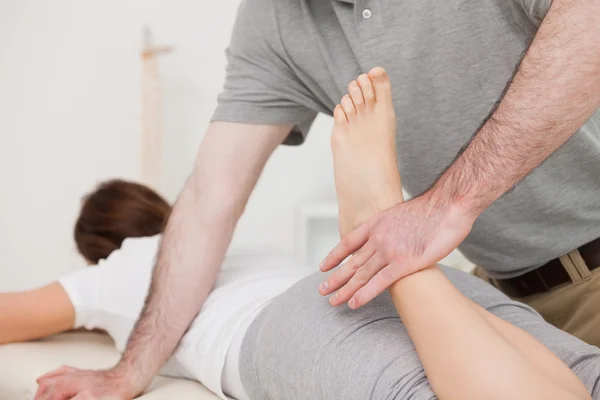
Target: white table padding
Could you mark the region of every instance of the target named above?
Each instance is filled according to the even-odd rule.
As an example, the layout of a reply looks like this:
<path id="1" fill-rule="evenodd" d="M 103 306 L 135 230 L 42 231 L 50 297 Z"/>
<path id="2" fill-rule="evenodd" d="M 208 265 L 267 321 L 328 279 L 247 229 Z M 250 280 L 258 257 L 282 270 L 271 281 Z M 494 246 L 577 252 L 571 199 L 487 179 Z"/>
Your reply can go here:
<path id="1" fill-rule="evenodd" d="M 96 369 L 107 368 L 115 364 L 119 358 L 119 353 L 115 350 L 111 339 L 105 335 L 87 332 L 74 332 L 54 336 L 40 341 L 0 345 L 0 400 L 31 400 L 37 389 L 36 378 L 43 374 L 66 364 L 78 368 L 89 368 Z M 218 400 L 218 398 L 198 383 L 189 380 L 157 377 L 145 393 L 138 399 L 149 400 L 171 400 L 176 399 L 189 400 Z"/>

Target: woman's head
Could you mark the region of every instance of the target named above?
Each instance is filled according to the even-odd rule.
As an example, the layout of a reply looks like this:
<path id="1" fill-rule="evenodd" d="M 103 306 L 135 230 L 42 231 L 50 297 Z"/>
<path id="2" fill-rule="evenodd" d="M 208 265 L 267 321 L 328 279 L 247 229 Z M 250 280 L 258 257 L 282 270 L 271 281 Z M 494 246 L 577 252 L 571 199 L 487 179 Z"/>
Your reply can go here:
<path id="1" fill-rule="evenodd" d="M 151 236 L 162 233 L 172 207 L 158 194 L 146 186 L 139 184 L 122 180 L 112 180 L 100 184 L 93 192 L 85 196 L 79 217 L 75 225 L 74 236 L 79 252 L 90 262 L 96 264 L 99 260 L 107 258 L 114 250 L 118 249 L 126 238 Z"/>

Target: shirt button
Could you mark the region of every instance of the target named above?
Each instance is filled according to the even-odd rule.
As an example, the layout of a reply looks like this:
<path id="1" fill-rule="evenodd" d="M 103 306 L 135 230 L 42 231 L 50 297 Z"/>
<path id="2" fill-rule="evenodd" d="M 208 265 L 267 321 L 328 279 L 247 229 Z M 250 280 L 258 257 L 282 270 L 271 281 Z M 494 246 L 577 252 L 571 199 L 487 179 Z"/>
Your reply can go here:
<path id="1" fill-rule="evenodd" d="M 371 10 L 369 9 L 364 9 L 362 13 L 363 18 L 367 19 L 371 18 L 372 14 Z"/>

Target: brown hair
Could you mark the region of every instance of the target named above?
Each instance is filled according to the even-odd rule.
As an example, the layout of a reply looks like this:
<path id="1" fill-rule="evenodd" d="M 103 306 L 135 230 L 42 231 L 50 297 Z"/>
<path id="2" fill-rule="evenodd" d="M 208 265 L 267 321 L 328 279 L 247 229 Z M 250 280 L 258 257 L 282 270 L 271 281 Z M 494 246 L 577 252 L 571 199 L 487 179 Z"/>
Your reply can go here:
<path id="1" fill-rule="evenodd" d="M 161 233 L 164 228 L 172 207 L 158 194 L 148 187 L 137 183 L 120 180 L 111 180 L 102 183 L 91 193 L 84 197 L 82 207 L 74 231 L 74 236 L 79 252 L 90 262 L 96 264 L 99 260 L 107 258 L 113 251 L 120 248 L 122 243 L 126 238 L 151 236 Z"/>

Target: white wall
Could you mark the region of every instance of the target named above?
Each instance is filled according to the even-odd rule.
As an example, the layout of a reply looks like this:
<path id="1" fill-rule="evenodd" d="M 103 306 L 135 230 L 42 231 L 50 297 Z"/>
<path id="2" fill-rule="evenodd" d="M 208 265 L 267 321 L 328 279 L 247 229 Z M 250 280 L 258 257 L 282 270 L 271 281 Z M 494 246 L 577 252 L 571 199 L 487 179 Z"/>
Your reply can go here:
<path id="1" fill-rule="evenodd" d="M 72 228 L 82 196 L 99 181 L 111 177 L 135 178 L 139 176 L 138 159 L 140 127 L 140 71 L 139 52 L 143 27 L 150 26 L 157 42 L 175 46 L 175 51 L 160 61 L 165 134 L 162 190 L 168 199 L 174 200 L 191 169 L 195 154 L 216 103 L 224 76 L 224 55 L 239 0 L 204 1 L 184 0 L 106 0 L 0 1 L 0 181 L 2 185 L 0 200 L 0 290 L 18 290 L 47 282 L 82 265 L 72 240 Z M 275 152 L 262 176 L 236 232 L 233 245 L 271 244 L 292 251 L 294 247 L 294 210 L 301 204 L 335 200 L 329 138 L 331 119 L 322 116 L 316 121 L 306 144 L 298 148 L 282 147 Z"/>
<path id="2" fill-rule="evenodd" d="M 44 283 L 82 265 L 75 250 L 71 232 L 81 196 L 100 180 L 110 177 L 134 178 L 138 176 L 140 69 L 138 55 L 143 25 L 149 24 L 158 42 L 176 46 L 176 51 L 160 60 L 165 134 L 163 192 L 171 201 L 175 198 L 190 170 L 197 149 L 212 112 L 224 75 L 224 54 L 238 2 L 233 0 L 210 2 L 183 0 L 170 1 L 146 0 L 125 1 L 57 0 L 50 2 L 22 0 L 18 2 L 0 1 L 0 179 L 2 183 L 0 202 L 0 290 L 16 290 Z M 319 118 L 307 143 L 300 148 L 280 148 L 269 162 L 238 229 L 235 240 L 236 244 L 273 243 L 293 250 L 294 207 L 304 201 L 336 200 L 328 142 L 330 119 Z"/>

